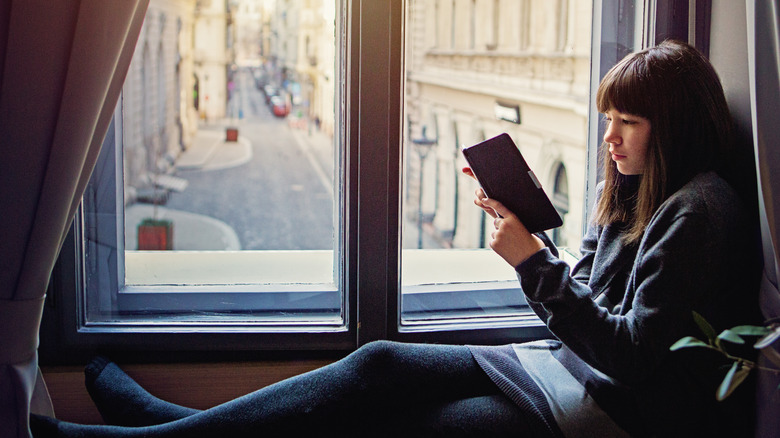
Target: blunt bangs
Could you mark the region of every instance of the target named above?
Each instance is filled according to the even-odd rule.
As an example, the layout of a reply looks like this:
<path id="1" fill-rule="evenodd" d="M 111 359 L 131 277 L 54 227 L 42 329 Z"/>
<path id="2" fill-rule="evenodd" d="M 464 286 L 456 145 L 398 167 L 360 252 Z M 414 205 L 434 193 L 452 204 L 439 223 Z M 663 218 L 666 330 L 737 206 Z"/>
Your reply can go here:
<path id="1" fill-rule="evenodd" d="M 652 88 L 644 78 L 649 77 L 646 73 L 647 68 L 645 59 L 639 52 L 632 56 L 624 59 L 609 70 L 602 80 L 597 91 L 596 100 L 597 109 L 601 114 L 613 109 L 622 113 L 629 114 L 646 118 L 650 118 L 650 109 L 653 103 L 648 98 L 651 94 Z"/>

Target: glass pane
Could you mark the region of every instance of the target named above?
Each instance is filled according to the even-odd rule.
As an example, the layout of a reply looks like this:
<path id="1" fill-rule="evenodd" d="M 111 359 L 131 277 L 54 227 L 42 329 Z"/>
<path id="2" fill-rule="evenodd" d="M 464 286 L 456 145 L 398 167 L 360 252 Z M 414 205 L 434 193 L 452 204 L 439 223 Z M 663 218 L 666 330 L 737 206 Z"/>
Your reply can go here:
<path id="1" fill-rule="evenodd" d="M 466 164 L 459 149 L 505 132 L 513 138 L 563 218 L 564 226 L 548 232 L 567 260 L 575 260 L 582 234 L 585 198 L 591 63 L 591 35 L 593 4 L 592 0 L 407 0 L 405 112 L 406 134 L 404 143 L 402 293 L 401 329 L 441 318 L 521 317 L 529 313 L 512 268 L 487 248 L 493 228 L 492 219 L 472 204 L 477 183 L 460 172 Z M 613 26 L 633 35 L 635 16 L 632 1 L 617 1 L 620 17 L 602 16 L 604 26 Z"/>
<path id="2" fill-rule="evenodd" d="M 175 315 L 196 321 L 229 315 L 251 321 L 300 320 L 341 324 L 342 304 L 336 259 L 340 181 L 337 175 L 342 116 L 334 111 L 341 92 L 338 86 L 337 0 L 203 0 L 184 2 L 151 0 L 114 121 L 85 201 L 87 308 L 87 321 L 113 320 L 119 316 Z"/>

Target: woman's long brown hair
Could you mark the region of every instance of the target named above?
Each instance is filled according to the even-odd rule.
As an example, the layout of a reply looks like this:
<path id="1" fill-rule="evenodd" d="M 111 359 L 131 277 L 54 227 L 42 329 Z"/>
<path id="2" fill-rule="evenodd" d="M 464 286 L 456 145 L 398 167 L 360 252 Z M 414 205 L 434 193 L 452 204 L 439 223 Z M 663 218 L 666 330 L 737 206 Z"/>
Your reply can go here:
<path id="1" fill-rule="evenodd" d="M 714 69 L 706 58 L 692 46 L 678 41 L 665 41 L 657 46 L 629 55 L 612 68 L 601 81 L 596 98 L 598 111 L 602 113 L 612 110 L 645 118 L 651 122 L 650 137 L 645 164 L 635 201 L 628 201 L 621 195 L 621 186 L 625 183 L 609 153 L 606 144 L 602 145 L 605 174 L 605 182 L 602 195 L 596 207 L 595 223 L 602 225 L 618 222 L 626 222 L 627 230 L 624 238 L 631 243 L 638 242 L 656 210 L 667 198 L 699 173 L 719 169 L 730 148 L 731 118 L 720 81 Z"/>

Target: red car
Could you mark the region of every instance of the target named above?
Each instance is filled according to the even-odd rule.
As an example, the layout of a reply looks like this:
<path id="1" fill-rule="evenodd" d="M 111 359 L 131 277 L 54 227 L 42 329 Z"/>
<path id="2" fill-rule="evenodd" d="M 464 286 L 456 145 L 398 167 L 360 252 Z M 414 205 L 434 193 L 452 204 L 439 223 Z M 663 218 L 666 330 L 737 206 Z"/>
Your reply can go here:
<path id="1" fill-rule="evenodd" d="M 286 117 L 289 113 L 289 109 L 284 99 L 277 96 L 272 97 L 270 102 L 273 114 L 278 117 Z"/>

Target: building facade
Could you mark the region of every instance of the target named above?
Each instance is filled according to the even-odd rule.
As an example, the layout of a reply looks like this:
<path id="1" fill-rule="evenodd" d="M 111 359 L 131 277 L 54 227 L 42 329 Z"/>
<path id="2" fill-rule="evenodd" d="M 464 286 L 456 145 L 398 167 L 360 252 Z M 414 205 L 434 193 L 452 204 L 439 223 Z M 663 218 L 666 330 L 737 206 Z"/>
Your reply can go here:
<path id="1" fill-rule="evenodd" d="M 290 117 L 303 122 L 295 126 L 311 125 L 330 135 L 334 134 L 335 124 L 336 96 L 340 94 L 336 88 L 335 67 L 339 59 L 337 49 L 343 46 L 336 41 L 337 0 L 277 0 L 272 8 L 266 32 L 269 36 L 267 45 L 268 49 L 263 57 L 264 73 L 271 84 L 280 88 L 292 109 Z"/>
<path id="2" fill-rule="evenodd" d="M 124 156 L 125 193 L 127 201 L 132 202 L 137 190 L 151 186 L 155 175 L 164 173 L 182 149 L 187 149 L 197 128 L 198 117 L 191 94 L 195 82 L 192 46 L 195 0 L 154 0 L 150 3 L 123 89 L 121 103 L 121 127 Z"/>
<path id="3" fill-rule="evenodd" d="M 125 203 L 133 203 L 143 192 L 154 193 L 155 178 L 169 172 L 177 156 L 191 145 L 201 119 L 215 120 L 225 118 L 228 93 L 227 72 L 232 64 L 232 54 L 228 45 L 227 30 L 227 4 L 222 0 L 151 0 L 122 91 L 120 122 L 123 148 Z"/>
<path id="4" fill-rule="evenodd" d="M 200 118 L 209 121 L 219 120 L 227 116 L 227 105 L 229 97 L 228 73 L 235 63 L 235 55 L 233 51 L 233 36 L 229 25 L 231 21 L 228 4 L 225 0 L 198 0 L 196 6 L 194 17 L 193 37 L 191 41 L 195 76 L 198 84 L 198 110 Z"/>
<path id="5" fill-rule="evenodd" d="M 234 41 L 235 62 L 238 67 L 259 67 L 261 64 L 261 59 L 262 51 L 261 47 L 262 39 L 262 28 L 266 12 L 265 5 L 263 0 L 232 0 L 230 8 L 232 20 L 232 24 L 234 28 Z"/>
<path id="6" fill-rule="evenodd" d="M 407 137 L 404 145 L 406 165 L 405 211 L 446 247 L 466 248 L 483 247 L 493 226 L 473 204 L 475 182 L 460 173 L 465 164 L 459 149 L 506 131 L 514 139 L 564 219 L 564 226 L 551 232 L 557 245 L 578 247 L 582 229 L 586 153 L 591 14 L 592 2 L 587 0 L 414 0 L 407 3 L 406 70 L 406 111 Z"/>

